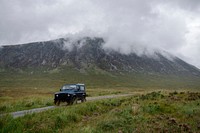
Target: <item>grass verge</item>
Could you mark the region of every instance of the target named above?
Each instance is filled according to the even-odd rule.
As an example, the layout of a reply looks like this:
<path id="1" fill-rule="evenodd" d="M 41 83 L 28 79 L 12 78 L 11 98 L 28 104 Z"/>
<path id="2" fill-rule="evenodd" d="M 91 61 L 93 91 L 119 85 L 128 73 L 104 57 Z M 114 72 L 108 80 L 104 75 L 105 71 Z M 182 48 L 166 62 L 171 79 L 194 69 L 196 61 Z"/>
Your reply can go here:
<path id="1" fill-rule="evenodd" d="M 18 118 L 14 119 L 10 115 L 0 118 L 0 124 L 1 132 L 71 132 L 75 133 L 82 132 L 88 133 L 89 132 L 99 133 L 112 132 L 150 132 L 200 132 L 200 93 L 196 92 L 172 92 L 168 93 L 158 92 L 152 92 L 145 95 L 132 96 L 120 98 L 110 99 L 88 102 L 71 106 L 58 108 L 46 111 L 41 113 L 35 114 L 29 114 L 23 117 Z"/>

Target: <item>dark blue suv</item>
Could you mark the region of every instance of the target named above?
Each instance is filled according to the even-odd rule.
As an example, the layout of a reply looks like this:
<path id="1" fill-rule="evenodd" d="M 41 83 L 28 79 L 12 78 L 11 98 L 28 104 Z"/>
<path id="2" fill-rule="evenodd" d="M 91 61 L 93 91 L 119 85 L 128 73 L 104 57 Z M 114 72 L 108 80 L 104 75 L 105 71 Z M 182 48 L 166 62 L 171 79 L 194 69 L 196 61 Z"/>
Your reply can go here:
<path id="1" fill-rule="evenodd" d="M 56 92 L 54 97 L 54 101 L 55 105 L 60 105 L 60 102 L 67 102 L 68 105 L 71 105 L 77 103 L 78 100 L 81 100 L 81 102 L 85 102 L 86 100 L 86 91 L 85 91 L 86 89 L 84 84 L 67 84 L 63 86 L 60 90 L 60 92 Z"/>

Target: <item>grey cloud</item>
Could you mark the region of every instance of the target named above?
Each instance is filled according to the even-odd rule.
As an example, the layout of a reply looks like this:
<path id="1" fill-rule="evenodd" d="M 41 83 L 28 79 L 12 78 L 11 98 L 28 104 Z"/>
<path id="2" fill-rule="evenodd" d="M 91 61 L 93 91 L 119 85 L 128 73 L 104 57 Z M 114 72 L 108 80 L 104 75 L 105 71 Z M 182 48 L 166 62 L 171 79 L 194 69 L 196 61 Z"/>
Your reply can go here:
<path id="1" fill-rule="evenodd" d="M 170 0 L 166 1 L 154 0 L 100 0 L 85 0 L 83 1 L 77 0 L 16 0 L 0 0 L 0 44 L 12 44 L 29 42 L 33 41 L 48 40 L 64 36 L 78 35 L 79 36 L 103 36 L 106 40 L 105 47 L 110 47 L 125 53 L 134 52 L 141 54 L 148 48 L 150 53 L 154 49 L 160 49 L 168 51 L 195 65 L 200 67 L 199 58 L 199 39 L 193 37 L 199 35 L 200 33 L 196 31 L 193 27 L 200 23 L 200 18 L 199 14 L 200 10 L 200 0 Z"/>

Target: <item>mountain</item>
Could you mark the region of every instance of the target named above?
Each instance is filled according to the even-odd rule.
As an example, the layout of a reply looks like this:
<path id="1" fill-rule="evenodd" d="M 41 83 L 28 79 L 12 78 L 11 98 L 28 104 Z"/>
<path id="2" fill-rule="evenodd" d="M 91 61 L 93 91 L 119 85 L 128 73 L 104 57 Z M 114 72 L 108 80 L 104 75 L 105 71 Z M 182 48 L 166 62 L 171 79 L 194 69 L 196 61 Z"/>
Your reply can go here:
<path id="1" fill-rule="evenodd" d="M 80 70 L 92 68 L 96 68 L 111 72 L 129 72 L 146 73 L 150 74 L 155 73 L 162 74 L 189 75 L 200 76 L 200 70 L 197 68 L 172 55 L 161 52 L 154 52 L 153 56 L 145 54 L 139 56 L 135 53 L 123 54 L 117 51 L 109 49 L 106 49 L 103 47 L 105 43 L 103 38 L 92 38 L 87 37 L 79 39 L 73 40 L 69 38 L 61 38 L 56 40 L 41 42 L 37 42 L 25 44 L 11 45 L 2 46 L 0 49 L 0 68 L 21 68 L 19 69 L 27 68 L 34 68 L 43 67 L 51 69 L 70 66 Z"/>

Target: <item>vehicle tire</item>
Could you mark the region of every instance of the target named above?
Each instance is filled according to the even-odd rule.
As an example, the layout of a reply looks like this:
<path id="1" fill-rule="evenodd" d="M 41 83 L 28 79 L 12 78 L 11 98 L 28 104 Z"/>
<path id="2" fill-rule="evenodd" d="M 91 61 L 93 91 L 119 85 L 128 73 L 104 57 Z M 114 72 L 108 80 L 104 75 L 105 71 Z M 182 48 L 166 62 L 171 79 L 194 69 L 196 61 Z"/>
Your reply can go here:
<path id="1" fill-rule="evenodd" d="M 73 97 L 70 102 L 70 105 L 77 104 L 78 99 L 76 98 L 78 97 Z"/>
<path id="2" fill-rule="evenodd" d="M 81 102 L 86 102 L 86 98 L 84 96 L 81 100 Z"/>
<path id="3" fill-rule="evenodd" d="M 67 101 L 67 105 L 71 105 L 71 101 Z"/>
<path id="4" fill-rule="evenodd" d="M 60 100 L 56 100 L 58 101 L 54 101 L 55 105 L 59 106 L 60 104 Z"/>

